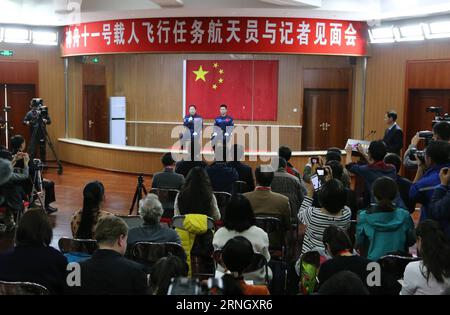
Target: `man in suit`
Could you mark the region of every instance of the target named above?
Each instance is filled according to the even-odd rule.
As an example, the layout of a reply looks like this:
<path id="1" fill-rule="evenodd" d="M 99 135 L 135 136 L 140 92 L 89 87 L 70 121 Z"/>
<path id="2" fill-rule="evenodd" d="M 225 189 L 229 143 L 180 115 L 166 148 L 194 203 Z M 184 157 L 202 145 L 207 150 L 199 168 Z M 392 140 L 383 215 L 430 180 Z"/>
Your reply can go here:
<path id="1" fill-rule="evenodd" d="M 253 171 L 251 167 L 242 162 L 244 154 L 244 150 L 243 146 L 234 143 L 233 148 L 233 161 L 229 162 L 228 165 L 234 168 L 237 172 L 239 176 L 240 181 L 246 182 L 247 186 L 247 192 L 253 191 L 255 188 L 254 178 L 253 175 Z"/>
<path id="2" fill-rule="evenodd" d="M 159 173 L 154 174 L 152 181 L 152 188 L 173 189 L 180 190 L 185 181 L 183 175 L 175 173 L 175 162 L 172 157 L 172 153 L 166 153 L 162 156 L 161 161 L 164 168 L 162 172 L 157 172 Z"/>
<path id="3" fill-rule="evenodd" d="M 394 153 L 400 156 L 400 152 L 403 146 L 403 133 L 402 129 L 398 126 L 396 122 L 397 118 L 397 113 L 394 111 L 388 111 L 385 116 L 385 121 L 388 127 L 385 132 L 383 140 L 386 144 L 388 153 Z"/>
<path id="4" fill-rule="evenodd" d="M 142 265 L 127 259 L 124 256 L 127 246 L 128 227 L 124 221 L 116 216 L 109 216 L 99 220 L 96 228 L 95 235 L 99 248 L 90 259 L 80 263 L 80 286 L 71 286 L 68 281 L 68 293 L 72 294 L 95 295 L 141 295 L 148 292 L 147 278 Z"/>
<path id="5" fill-rule="evenodd" d="M 215 162 L 206 168 L 207 173 L 210 179 L 213 191 L 221 192 L 225 192 L 232 193 L 233 185 L 239 178 L 237 171 L 233 168 L 227 165 L 226 161 L 221 158 L 226 154 L 224 149 L 222 145 L 218 143 L 214 148 L 215 152 Z"/>
<path id="6" fill-rule="evenodd" d="M 256 216 L 269 216 L 279 218 L 281 221 L 283 231 L 279 231 L 283 235 L 269 235 L 270 247 L 279 247 L 280 245 L 276 240 L 284 239 L 286 231 L 290 230 L 291 226 L 291 211 L 288 197 L 282 195 L 271 191 L 271 186 L 274 176 L 274 171 L 270 165 L 263 165 L 257 167 L 255 171 L 255 175 L 257 186 L 253 192 L 244 193 L 244 196 L 248 198 L 252 206 L 254 212 Z"/>

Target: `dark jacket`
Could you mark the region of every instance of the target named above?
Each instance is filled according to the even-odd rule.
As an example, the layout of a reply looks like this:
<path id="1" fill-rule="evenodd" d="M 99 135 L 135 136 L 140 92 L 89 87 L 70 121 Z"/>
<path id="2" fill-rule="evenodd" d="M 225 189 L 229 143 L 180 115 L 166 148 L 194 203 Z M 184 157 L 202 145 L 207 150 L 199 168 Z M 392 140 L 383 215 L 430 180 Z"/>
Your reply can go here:
<path id="1" fill-rule="evenodd" d="M 183 175 L 174 172 L 173 168 L 166 168 L 161 172 L 155 173 L 152 179 L 152 188 L 156 188 L 173 189 L 180 190 L 185 180 L 183 176 Z"/>
<path id="2" fill-rule="evenodd" d="M 255 189 L 255 183 L 253 173 L 253 171 L 251 167 L 239 161 L 233 161 L 228 163 L 228 165 L 236 170 L 239 176 L 239 180 L 247 183 L 247 192 L 252 191 Z"/>
<path id="3" fill-rule="evenodd" d="M 186 177 L 191 169 L 198 166 L 198 167 L 205 168 L 207 167 L 207 164 L 203 161 L 188 161 L 182 160 L 176 163 L 176 165 L 175 172 L 184 176 L 185 177 Z"/>
<path id="4" fill-rule="evenodd" d="M 394 125 L 393 125 L 391 129 L 386 129 L 385 134 L 383 140 L 385 143 L 387 147 L 387 152 L 392 153 L 394 153 L 400 155 L 400 152 L 403 147 L 403 132 L 401 128 L 396 124 Z"/>
<path id="5" fill-rule="evenodd" d="M 396 181 L 397 179 L 396 167 L 390 164 L 386 164 L 382 161 L 380 161 L 372 164 L 368 164 L 360 165 L 355 163 L 351 163 L 346 166 L 348 171 L 357 175 L 364 179 L 365 187 L 365 191 L 370 192 L 370 198 L 371 203 L 375 203 L 376 201 L 372 193 L 372 186 L 377 178 L 385 176 L 390 178 Z M 393 202 L 400 208 L 407 209 L 403 201 L 400 197 L 400 194 L 399 193 Z"/>
<path id="6" fill-rule="evenodd" d="M 130 295 L 143 294 L 147 293 L 148 288 L 147 283 L 147 278 L 142 265 L 128 259 L 113 250 L 100 249 L 95 252 L 91 258 L 80 263 L 81 277 L 81 286 L 70 287 L 67 292 L 71 294 L 96 295 Z"/>
<path id="7" fill-rule="evenodd" d="M 225 192 L 232 193 L 233 185 L 235 181 L 239 180 L 239 176 L 236 170 L 228 165 L 224 162 L 215 162 L 206 169 L 212 185 L 213 191 L 220 192 Z"/>
<path id="8" fill-rule="evenodd" d="M 130 229 L 127 240 L 129 249 L 131 250 L 131 246 L 138 242 L 151 242 L 158 243 L 173 242 L 182 245 L 179 237 L 175 230 L 167 227 L 162 227 L 159 223 L 150 225 L 144 223 L 142 226 Z"/>
<path id="9" fill-rule="evenodd" d="M 51 293 L 58 294 L 63 294 L 66 281 L 66 274 L 67 260 L 65 256 L 52 247 L 36 246 L 18 246 L 13 249 L 0 254 L 0 280 L 15 282 L 15 281 L 36 283 L 45 286 Z"/>
<path id="10" fill-rule="evenodd" d="M 447 241 L 450 242 L 450 191 L 448 186 L 439 185 L 435 190 L 432 196 L 431 202 L 429 208 L 429 212 L 430 218 L 439 222 L 443 230 L 447 237 Z"/>
<path id="11" fill-rule="evenodd" d="M 399 191 L 400 196 L 404 203 L 406 207 L 405 209 L 412 213 L 415 211 L 415 202 L 409 198 L 409 194 L 411 186 L 413 183 L 409 179 L 402 177 L 398 175 L 396 181 Z"/>

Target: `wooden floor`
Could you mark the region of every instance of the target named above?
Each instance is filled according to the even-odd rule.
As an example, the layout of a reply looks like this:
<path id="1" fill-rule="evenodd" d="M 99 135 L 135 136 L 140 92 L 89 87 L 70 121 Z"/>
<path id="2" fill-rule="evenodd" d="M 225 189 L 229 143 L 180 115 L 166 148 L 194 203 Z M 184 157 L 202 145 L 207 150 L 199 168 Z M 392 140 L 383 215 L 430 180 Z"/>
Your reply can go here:
<path id="1" fill-rule="evenodd" d="M 103 209 L 111 212 L 115 214 L 128 214 L 136 188 L 137 182 L 137 176 L 128 174 L 105 171 L 72 165 L 68 164 L 64 164 L 64 171 L 62 175 L 56 174 L 56 170 L 50 169 L 45 171 L 44 177 L 49 179 L 55 182 L 56 196 L 56 201 L 51 205 L 58 208 L 58 211 L 50 216 L 51 221 L 54 226 L 54 234 L 52 244 L 57 249 L 57 243 L 60 237 L 65 236 L 72 237 L 70 226 L 70 220 L 73 213 L 82 207 L 83 197 L 82 193 L 85 185 L 89 182 L 95 180 L 101 181 L 105 187 L 105 203 Z M 0 242 L 0 251 L 9 248 L 13 246 L 13 235 L 2 235 Z M 144 185 L 148 188 L 151 184 L 151 177 L 144 177 Z"/>

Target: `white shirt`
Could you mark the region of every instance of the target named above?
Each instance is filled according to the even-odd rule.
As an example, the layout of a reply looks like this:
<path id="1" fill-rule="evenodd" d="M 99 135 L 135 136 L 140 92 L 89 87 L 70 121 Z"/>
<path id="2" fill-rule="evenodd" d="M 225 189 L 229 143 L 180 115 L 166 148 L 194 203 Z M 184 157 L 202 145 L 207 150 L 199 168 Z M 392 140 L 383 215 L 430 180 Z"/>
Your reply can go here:
<path id="1" fill-rule="evenodd" d="M 408 264 L 406 267 L 404 274 L 404 278 L 402 284 L 402 289 L 399 295 L 441 295 L 446 288 L 450 287 L 450 278 L 444 278 L 444 283 L 439 283 L 431 273 L 427 282 L 426 275 L 427 271 L 422 261 L 416 261 Z"/>

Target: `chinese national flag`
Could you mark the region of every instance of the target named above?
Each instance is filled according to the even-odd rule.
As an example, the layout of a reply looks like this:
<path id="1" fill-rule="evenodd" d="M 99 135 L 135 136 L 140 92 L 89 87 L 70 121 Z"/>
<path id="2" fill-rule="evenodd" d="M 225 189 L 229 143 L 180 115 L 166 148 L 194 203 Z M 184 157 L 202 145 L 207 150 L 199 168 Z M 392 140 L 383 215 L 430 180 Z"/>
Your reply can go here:
<path id="1" fill-rule="evenodd" d="M 222 103 L 228 106 L 228 114 L 237 120 L 273 121 L 277 119 L 278 85 L 278 61 L 254 60 L 188 60 L 186 67 L 186 112 L 187 114 L 189 105 L 194 104 L 197 108 L 197 113 L 205 119 L 215 119 L 219 114 L 219 107 Z"/>

